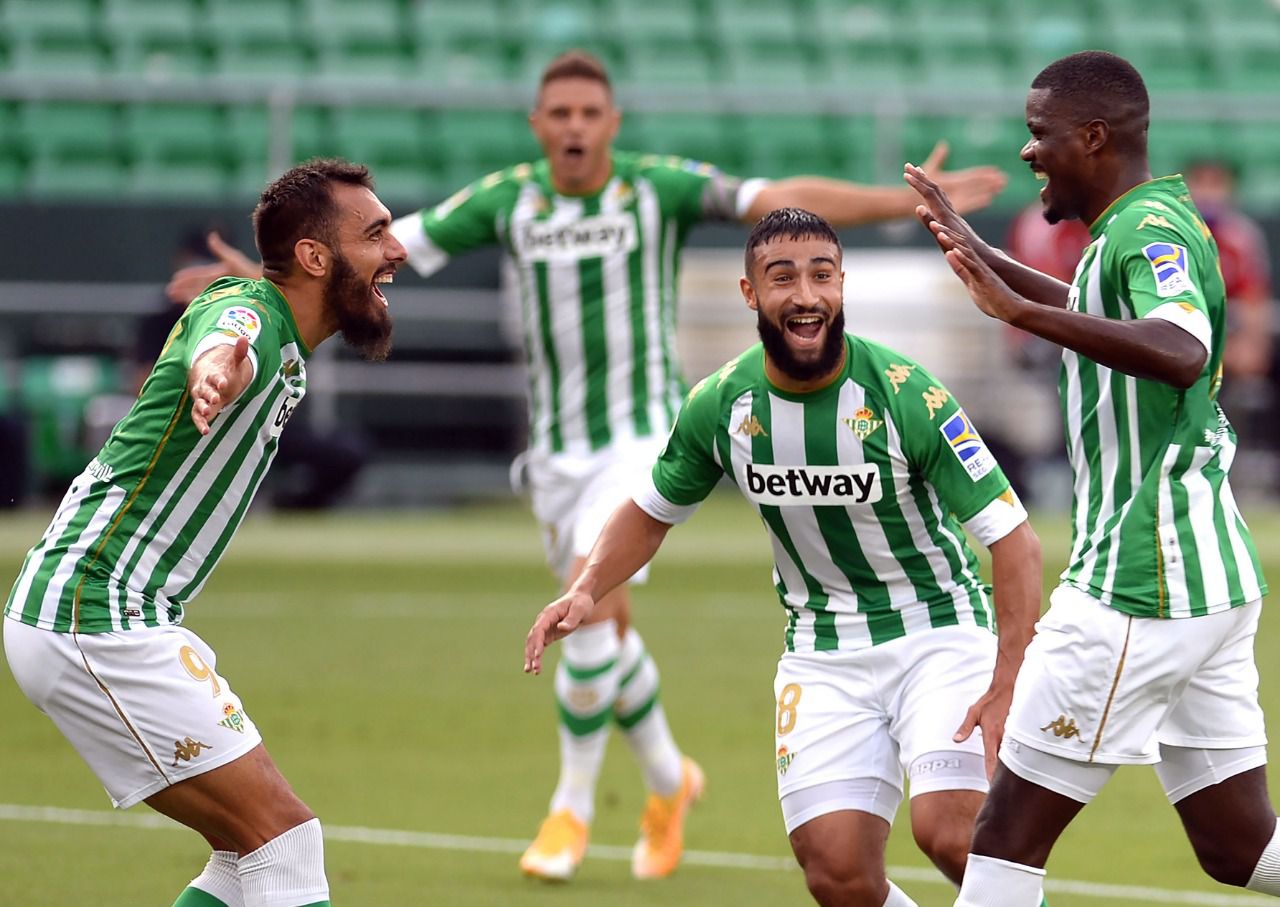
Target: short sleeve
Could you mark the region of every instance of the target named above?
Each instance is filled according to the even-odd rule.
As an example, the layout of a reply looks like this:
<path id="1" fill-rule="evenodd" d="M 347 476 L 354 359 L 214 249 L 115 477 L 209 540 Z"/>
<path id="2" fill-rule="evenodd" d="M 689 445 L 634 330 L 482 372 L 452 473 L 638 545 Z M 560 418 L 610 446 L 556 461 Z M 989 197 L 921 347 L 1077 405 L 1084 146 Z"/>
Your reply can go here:
<path id="1" fill-rule="evenodd" d="M 443 267 L 451 257 L 471 249 L 492 244 L 497 241 L 496 225 L 497 203 L 502 193 L 498 190 L 504 178 L 504 173 L 495 173 L 469 185 L 437 205 L 394 220 L 391 228 L 394 235 L 405 247 L 410 265 L 422 276 L 428 276 Z"/>
<path id="2" fill-rule="evenodd" d="M 719 398 L 709 380 L 694 388 L 680 413 L 669 437 L 653 468 L 649 485 L 634 497 L 637 505 L 655 519 L 672 524 L 683 522 L 711 492 L 724 472 L 713 453 L 715 432 L 718 424 L 716 403 Z"/>
<path id="3" fill-rule="evenodd" d="M 271 314 L 259 300 L 224 290 L 214 290 L 205 297 L 194 302 L 183 317 L 185 328 L 182 333 L 185 340 L 184 365 L 189 369 L 196 360 L 207 351 L 221 345 L 234 345 L 242 337 L 249 341 L 249 358 L 254 370 L 255 382 L 260 372 L 260 364 L 265 356 L 277 357 L 279 349 L 279 331 Z"/>
<path id="4" fill-rule="evenodd" d="M 1129 301 L 1135 318 L 1158 318 L 1172 322 L 1197 338 L 1211 355 L 1212 349 L 1212 327 L 1203 290 L 1204 282 L 1196 258 L 1188 242 L 1173 229 L 1158 226 L 1136 230 L 1131 236 L 1116 230 L 1117 242 L 1114 253 L 1125 291 L 1121 295 Z M 1149 219 L 1160 215 L 1147 214 Z"/>
<path id="5" fill-rule="evenodd" d="M 743 180 L 725 173 L 710 163 L 676 157 L 664 157 L 650 160 L 646 175 L 653 181 L 663 199 L 665 209 L 671 211 L 682 224 L 689 225 L 704 221 L 736 221 L 742 218 L 754 197 L 767 182 L 762 180 Z"/>

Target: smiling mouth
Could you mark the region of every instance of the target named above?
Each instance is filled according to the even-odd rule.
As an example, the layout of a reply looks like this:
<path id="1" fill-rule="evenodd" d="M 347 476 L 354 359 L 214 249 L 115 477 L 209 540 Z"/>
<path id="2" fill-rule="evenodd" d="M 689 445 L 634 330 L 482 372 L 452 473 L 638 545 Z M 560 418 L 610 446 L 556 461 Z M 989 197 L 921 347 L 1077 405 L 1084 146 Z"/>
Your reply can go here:
<path id="1" fill-rule="evenodd" d="M 391 284 L 394 279 L 394 270 L 376 275 L 372 285 L 372 290 L 375 297 L 381 301 L 384 306 L 388 306 L 389 302 L 383 293 L 379 285 L 382 284 Z"/>
<path id="2" fill-rule="evenodd" d="M 805 343 L 816 342 L 821 335 L 827 320 L 819 314 L 807 313 L 806 314 L 790 316 L 784 322 L 787 333 Z"/>

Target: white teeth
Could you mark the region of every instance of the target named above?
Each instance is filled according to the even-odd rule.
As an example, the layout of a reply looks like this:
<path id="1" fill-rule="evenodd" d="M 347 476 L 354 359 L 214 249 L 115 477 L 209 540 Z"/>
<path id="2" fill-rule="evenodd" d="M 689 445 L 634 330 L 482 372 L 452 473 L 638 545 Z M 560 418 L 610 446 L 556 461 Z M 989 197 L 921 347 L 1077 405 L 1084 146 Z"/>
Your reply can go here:
<path id="1" fill-rule="evenodd" d="M 387 273 L 376 277 L 374 281 L 376 283 L 392 283 L 394 278 L 394 273 Z"/>
<path id="2" fill-rule="evenodd" d="M 1044 171 L 1033 171 L 1035 178 L 1039 181 L 1047 181 L 1049 177 Z"/>
<path id="3" fill-rule="evenodd" d="M 820 316 L 797 316 L 789 319 L 789 323 L 794 324 L 805 324 L 820 323 L 822 320 Z"/>

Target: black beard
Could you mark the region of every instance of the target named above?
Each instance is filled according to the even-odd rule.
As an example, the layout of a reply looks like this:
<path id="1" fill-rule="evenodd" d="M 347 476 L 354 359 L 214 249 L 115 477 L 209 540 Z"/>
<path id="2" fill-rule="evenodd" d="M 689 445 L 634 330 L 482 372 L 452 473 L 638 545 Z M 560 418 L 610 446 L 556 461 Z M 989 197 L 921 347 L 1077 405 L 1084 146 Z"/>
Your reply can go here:
<path id="1" fill-rule="evenodd" d="M 370 288 L 345 258 L 338 256 L 333 260 L 333 271 L 324 292 L 324 309 L 348 345 L 354 348 L 368 361 L 381 361 L 386 359 L 391 349 L 392 323 L 389 313 L 382 307 L 374 308 L 370 303 Z"/>
<path id="2" fill-rule="evenodd" d="M 775 325 L 765 317 L 762 311 L 757 310 L 757 329 L 767 356 L 782 373 L 797 382 L 807 382 L 825 376 L 835 369 L 844 350 L 844 316 L 842 307 L 830 322 L 826 339 L 816 358 L 810 361 L 802 361 L 796 357 L 787 343 L 784 329 Z"/>

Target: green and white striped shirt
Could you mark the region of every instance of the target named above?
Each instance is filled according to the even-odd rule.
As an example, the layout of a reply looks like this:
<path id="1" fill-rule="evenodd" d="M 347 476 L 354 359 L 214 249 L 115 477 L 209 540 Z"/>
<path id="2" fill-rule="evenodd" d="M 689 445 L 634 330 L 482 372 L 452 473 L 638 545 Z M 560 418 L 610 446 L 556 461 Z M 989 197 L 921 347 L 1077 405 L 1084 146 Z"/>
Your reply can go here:
<path id="1" fill-rule="evenodd" d="M 676 292 L 680 251 L 693 224 L 706 219 L 735 219 L 743 214 L 763 181 L 740 182 L 703 163 L 677 158 L 614 151 L 612 176 L 600 192 L 589 196 L 564 196 L 553 189 L 547 160 L 522 164 L 480 179 L 436 207 L 394 221 L 392 230 L 408 251 L 410 264 L 423 276 L 436 272 L 455 254 L 497 242 L 515 267 L 522 306 L 530 406 L 530 448 L 549 453 L 588 453 L 628 438 L 667 434 L 684 391 L 675 350 Z"/>
<path id="2" fill-rule="evenodd" d="M 830 386 L 801 396 L 778 390 L 765 377 L 763 347 L 753 347 L 693 388 L 653 472 L 650 485 L 635 496 L 636 504 L 656 519 L 673 525 L 687 519 L 724 474 L 756 508 L 771 538 L 775 561 L 774 584 L 787 615 L 786 651 L 856 650 L 936 627 L 967 624 L 995 629 L 988 593 L 960 524 L 989 546 L 1027 519 L 1001 470 L 964 413 L 945 388 L 915 362 L 867 339 L 846 335 L 846 369 Z"/>
<path id="3" fill-rule="evenodd" d="M 1069 350 L 1063 350 L 1060 391 L 1069 458 L 1074 472 L 1073 545 L 1062 580 L 1122 612 L 1143 617 L 1177 618 L 1215 613 L 1259 598 L 1267 592 L 1252 538 L 1235 502 L 1227 477 L 1236 451 L 1236 435 L 1217 402 L 1225 337 L 1225 294 L 1215 243 L 1196 210 L 1180 175 L 1144 182 L 1116 200 L 1090 228 L 1094 240 L 1082 255 L 1070 293 L 1069 308 L 1112 319 L 1162 318 L 1188 331 L 1204 345 L 1209 355 L 1198 381 L 1187 390 L 1122 374 Z"/>
<path id="4" fill-rule="evenodd" d="M 288 303 L 271 281 L 228 278 L 217 281 L 190 305 L 174 329 L 130 413 L 116 426 L 96 458 L 72 484 L 41 540 L 28 554 L 6 604 L 5 616 L 31 625 L 60 632 L 98 633 L 181 622 L 186 604 L 199 592 L 229 543 L 274 456 L 282 429 L 306 390 L 304 359 L 311 354 L 300 336 Z M 255 377 L 237 401 L 217 415 L 208 435 L 201 436 L 192 422 L 187 379 L 191 363 L 214 345 L 234 343 L 241 336 L 248 338 Z"/>

